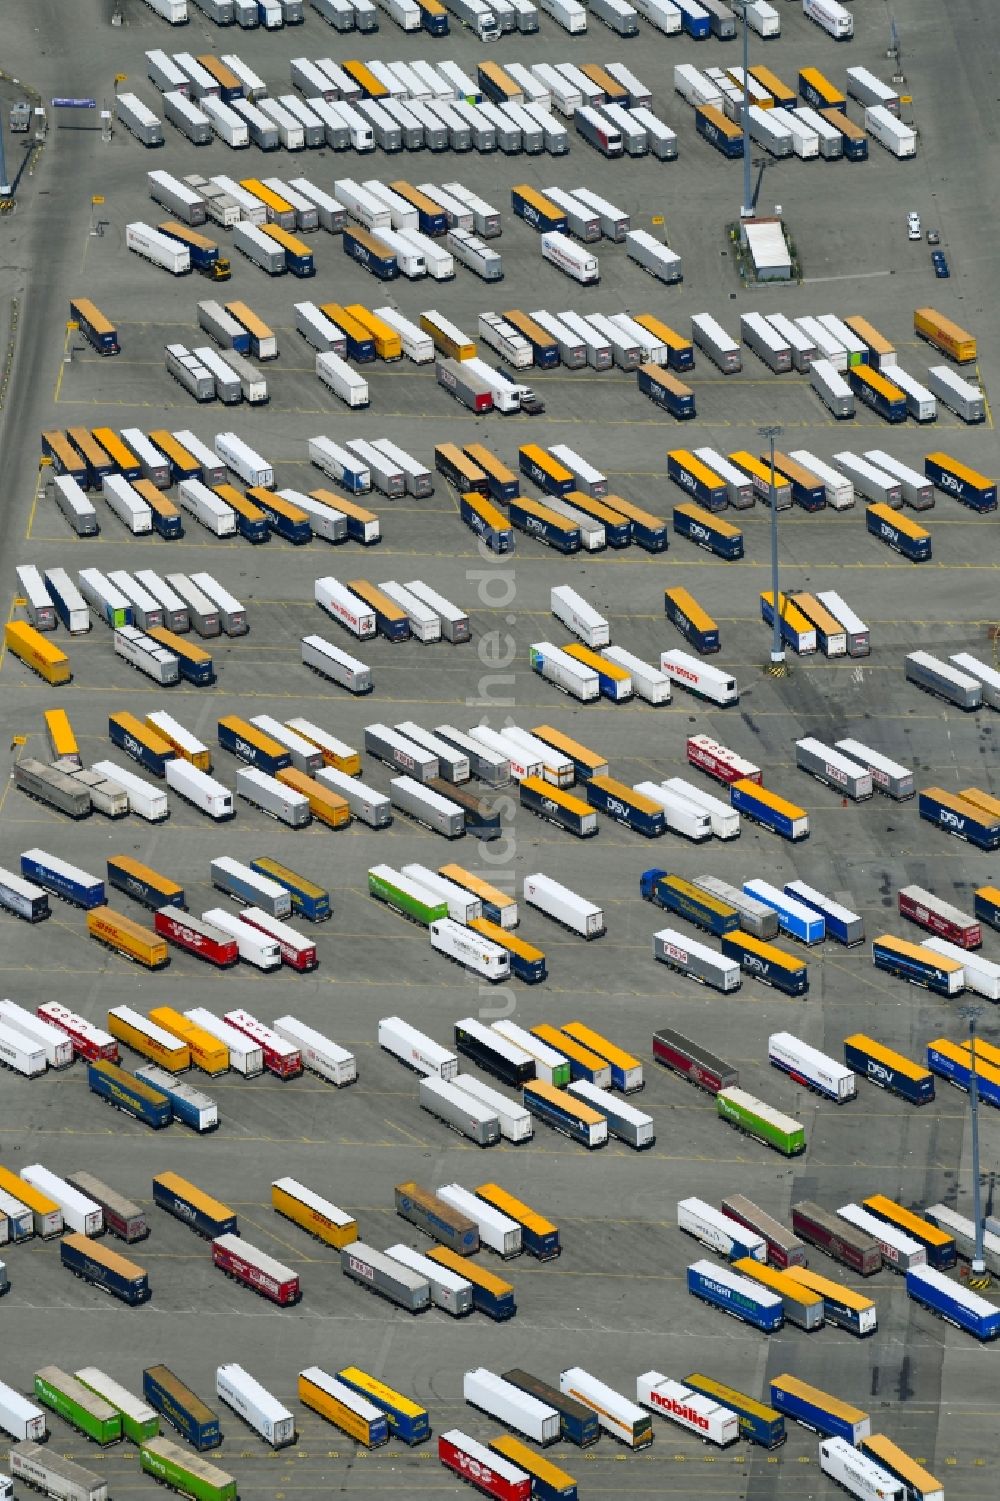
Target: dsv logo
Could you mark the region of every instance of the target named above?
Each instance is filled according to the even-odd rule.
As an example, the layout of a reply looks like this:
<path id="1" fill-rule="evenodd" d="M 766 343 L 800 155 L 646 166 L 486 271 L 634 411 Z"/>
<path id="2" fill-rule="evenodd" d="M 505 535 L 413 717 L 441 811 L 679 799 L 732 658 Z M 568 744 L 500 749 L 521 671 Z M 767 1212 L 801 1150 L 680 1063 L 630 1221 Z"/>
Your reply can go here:
<path id="1" fill-rule="evenodd" d="M 894 1072 L 886 1067 L 869 1059 L 867 1071 L 870 1076 L 882 1081 L 885 1083 L 890 1083 L 894 1077 Z"/>
<path id="2" fill-rule="evenodd" d="M 939 822 L 947 826 L 960 830 L 964 828 L 965 818 L 958 815 L 951 811 L 946 809 L 941 809 L 939 815 Z"/>

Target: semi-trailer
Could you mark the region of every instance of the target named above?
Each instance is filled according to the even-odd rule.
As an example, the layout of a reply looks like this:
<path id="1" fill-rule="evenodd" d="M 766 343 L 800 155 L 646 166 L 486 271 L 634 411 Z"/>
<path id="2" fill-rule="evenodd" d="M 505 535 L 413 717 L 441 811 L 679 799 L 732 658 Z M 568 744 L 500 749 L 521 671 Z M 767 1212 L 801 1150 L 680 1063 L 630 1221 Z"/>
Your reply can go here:
<path id="1" fill-rule="evenodd" d="M 11 1476 L 27 1487 L 60 1501 L 108 1501 L 108 1484 L 101 1476 L 35 1443 L 22 1440 L 10 1449 Z M 13 1497 L 13 1486 L 9 1494 Z"/>

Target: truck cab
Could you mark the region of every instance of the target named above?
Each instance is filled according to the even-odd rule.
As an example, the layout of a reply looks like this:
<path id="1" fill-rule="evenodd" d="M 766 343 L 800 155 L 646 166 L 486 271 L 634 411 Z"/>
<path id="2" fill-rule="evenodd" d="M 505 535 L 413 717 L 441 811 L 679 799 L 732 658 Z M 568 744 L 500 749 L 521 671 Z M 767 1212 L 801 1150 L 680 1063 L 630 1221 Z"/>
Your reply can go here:
<path id="1" fill-rule="evenodd" d="M 643 900 L 656 901 L 656 888 L 660 880 L 666 876 L 667 871 L 657 868 L 651 868 L 642 873 L 640 879 L 640 893 Z"/>
<path id="2" fill-rule="evenodd" d="M 9 125 L 11 133 L 25 133 L 30 129 L 31 108 L 28 102 L 20 99 L 11 106 L 9 118 Z M 2 1480 L 0 1480 L 0 1501 L 3 1501 L 4 1493 L 2 1489 Z"/>
<path id="3" fill-rule="evenodd" d="M 538 397 L 531 387 L 521 381 L 518 376 L 499 364 L 495 364 L 494 370 L 516 388 L 519 398 L 521 411 L 530 415 L 542 415 L 545 410 L 544 402 Z"/>

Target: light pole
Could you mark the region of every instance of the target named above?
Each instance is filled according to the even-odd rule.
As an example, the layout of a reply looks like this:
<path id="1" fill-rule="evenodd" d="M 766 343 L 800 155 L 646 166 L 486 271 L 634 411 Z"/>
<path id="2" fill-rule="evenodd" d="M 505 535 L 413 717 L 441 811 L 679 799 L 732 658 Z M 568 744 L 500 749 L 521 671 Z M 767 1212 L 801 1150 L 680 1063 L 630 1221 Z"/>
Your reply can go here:
<path id="1" fill-rule="evenodd" d="M 774 464 L 775 438 L 781 436 L 783 430 L 780 425 L 758 427 L 758 435 L 769 440 L 770 464 L 771 562 L 773 613 L 773 633 L 770 657 L 773 675 L 780 676 L 784 673 L 785 654 L 782 642 L 779 585 L 778 550 L 777 495 Z"/>
<path id="2" fill-rule="evenodd" d="M 984 1255 L 984 1231 L 981 1208 L 978 1118 L 978 1084 L 976 1070 L 976 1023 L 983 1010 L 982 1006 L 966 1005 L 959 1008 L 959 1015 L 969 1023 L 971 1061 L 969 1094 L 971 1118 L 973 1198 L 973 1211 L 975 1227 L 975 1247 L 970 1270 L 970 1279 L 983 1280 L 986 1274 Z"/>
<path id="3" fill-rule="evenodd" d="M 741 211 L 741 221 L 751 216 L 751 151 L 749 131 L 749 115 L 750 99 L 748 83 L 749 51 L 749 29 L 747 19 L 747 6 L 750 0 L 737 0 L 732 9 L 741 17 L 743 25 L 743 115 L 742 119 L 743 145 L 743 203 Z"/>

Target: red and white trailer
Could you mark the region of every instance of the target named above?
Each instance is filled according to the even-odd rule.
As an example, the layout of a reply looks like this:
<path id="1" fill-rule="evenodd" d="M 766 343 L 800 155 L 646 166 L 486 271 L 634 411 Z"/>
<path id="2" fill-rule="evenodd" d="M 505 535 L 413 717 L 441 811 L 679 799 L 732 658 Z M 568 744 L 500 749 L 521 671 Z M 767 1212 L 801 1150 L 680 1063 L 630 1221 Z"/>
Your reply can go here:
<path id="1" fill-rule="evenodd" d="M 154 913 L 153 923 L 156 933 L 167 941 L 220 968 L 233 966 L 239 961 L 239 950 L 235 939 L 218 928 L 198 917 L 174 907 L 163 907 Z"/>
<path id="2" fill-rule="evenodd" d="M 265 1069 L 283 1079 L 295 1077 L 304 1072 L 300 1050 L 247 1011 L 239 1009 L 225 1014 L 224 1021 L 256 1042 L 261 1048 Z"/>
<path id="3" fill-rule="evenodd" d="M 743 779 L 762 785 L 762 773 L 760 768 L 734 751 L 704 734 L 698 734 L 688 738 L 686 745 L 687 758 L 690 763 L 725 785 Z"/>
<path id="4" fill-rule="evenodd" d="M 212 1241 L 213 1263 L 227 1275 L 277 1304 L 287 1307 L 296 1303 L 302 1298 L 299 1278 L 293 1271 L 235 1234 L 225 1234 Z"/>
<path id="5" fill-rule="evenodd" d="M 242 921 L 266 934 L 278 945 L 283 963 L 299 972 L 307 972 L 317 967 L 318 957 L 315 943 L 299 932 L 293 927 L 256 906 L 241 908 L 236 915 Z"/>
<path id="6" fill-rule="evenodd" d="M 953 905 L 939 898 L 933 893 L 916 885 L 910 885 L 898 890 L 898 906 L 900 914 L 921 927 L 968 951 L 982 946 L 982 932 L 979 922 Z"/>
<path id="7" fill-rule="evenodd" d="M 501 1501 L 530 1501 L 532 1481 L 530 1476 L 502 1457 L 477 1442 L 462 1431 L 453 1429 L 438 1436 L 438 1455 L 441 1462 L 463 1480 L 486 1495 L 497 1498 Z"/>
<path id="8" fill-rule="evenodd" d="M 739 1421 L 736 1413 L 731 1409 L 720 1406 L 709 1396 L 688 1388 L 658 1372 L 651 1370 L 637 1376 L 637 1400 L 641 1405 L 691 1431 L 704 1440 L 724 1448 L 739 1438 Z"/>
<path id="9" fill-rule="evenodd" d="M 75 1054 L 89 1061 L 102 1059 L 115 1063 L 119 1063 L 120 1055 L 117 1042 L 110 1034 L 95 1026 L 57 1002 L 46 1002 L 36 1008 L 36 1015 L 41 1019 L 59 1028 L 70 1038 Z"/>

